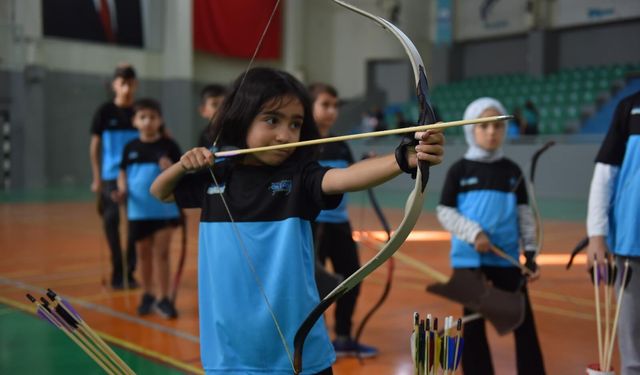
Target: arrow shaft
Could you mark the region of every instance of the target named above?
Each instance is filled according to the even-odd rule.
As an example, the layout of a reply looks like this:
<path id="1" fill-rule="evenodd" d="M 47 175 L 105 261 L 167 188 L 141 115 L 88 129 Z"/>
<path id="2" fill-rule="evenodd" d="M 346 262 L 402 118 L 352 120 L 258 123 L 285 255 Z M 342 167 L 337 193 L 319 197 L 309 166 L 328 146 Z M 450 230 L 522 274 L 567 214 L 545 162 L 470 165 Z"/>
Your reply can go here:
<path id="1" fill-rule="evenodd" d="M 269 151 L 315 145 L 367 138 L 401 134 L 422 131 L 443 129 L 453 127 L 474 124 L 501 121 L 505 121 L 512 118 L 512 116 L 496 116 L 465 120 L 453 121 L 427 125 L 422 125 L 410 127 L 380 131 L 339 136 L 326 138 L 322 138 L 298 142 L 245 149 L 232 150 L 216 152 L 214 157 L 229 157 L 247 154 Z"/>

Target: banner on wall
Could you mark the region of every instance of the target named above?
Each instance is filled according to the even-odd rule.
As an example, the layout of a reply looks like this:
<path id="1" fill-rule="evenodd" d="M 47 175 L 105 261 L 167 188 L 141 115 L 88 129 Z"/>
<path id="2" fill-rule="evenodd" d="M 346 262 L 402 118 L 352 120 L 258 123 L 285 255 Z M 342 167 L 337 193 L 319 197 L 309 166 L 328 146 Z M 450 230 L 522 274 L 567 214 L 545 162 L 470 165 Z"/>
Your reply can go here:
<path id="1" fill-rule="evenodd" d="M 193 0 L 193 37 L 194 49 L 224 56 L 242 58 L 251 58 L 265 29 L 277 0 L 237 0 L 229 1 L 207 0 Z M 281 8 L 279 7 L 273 17 L 256 58 L 261 59 L 279 59 L 281 54 L 282 26 Z"/>
<path id="2" fill-rule="evenodd" d="M 434 40 L 436 44 L 451 44 L 453 40 L 453 21 L 452 17 L 453 13 L 452 8 L 452 0 L 436 0 L 436 21 L 435 36 Z"/>
<path id="3" fill-rule="evenodd" d="M 456 0 L 454 9 L 455 21 L 455 40 L 462 40 L 475 39 L 520 33 L 527 31 L 527 0 Z"/>
<path id="4" fill-rule="evenodd" d="M 640 18 L 640 0 L 557 0 L 553 2 L 553 12 L 552 27 L 564 27 L 615 21 L 625 19 Z"/>

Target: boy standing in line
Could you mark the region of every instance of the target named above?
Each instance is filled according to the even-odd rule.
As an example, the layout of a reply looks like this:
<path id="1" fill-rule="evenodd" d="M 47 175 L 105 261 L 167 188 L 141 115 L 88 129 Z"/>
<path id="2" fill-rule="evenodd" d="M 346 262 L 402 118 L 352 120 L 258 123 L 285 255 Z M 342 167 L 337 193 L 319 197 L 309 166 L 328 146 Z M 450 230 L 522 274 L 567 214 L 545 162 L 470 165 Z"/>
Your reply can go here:
<path id="1" fill-rule="evenodd" d="M 347 210 L 347 200 L 345 195 L 336 209 L 322 210 L 312 225 L 317 256 L 321 264 L 325 263 L 328 257 L 331 261 L 335 272 L 345 278 L 349 277 L 360 268 L 360 263 L 356 245 L 352 237 L 352 231 Z M 360 284 L 346 294 L 336 302 L 335 317 L 335 338 L 333 344 L 337 357 L 358 356 L 365 358 L 373 357 L 378 355 L 378 348 L 359 343 L 354 340 L 351 334 L 355 309 L 360 290 Z M 308 89 L 313 103 L 313 114 L 320 136 L 324 138 L 331 136 L 330 132 L 337 119 L 339 98 L 337 90 L 328 84 L 320 83 L 315 83 L 310 85 Z M 345 168 L 355 162 L 348 146 L 345 142 L 336 142 L 323 145 L 319 148 L 318 163 L 326 167 Z"/>
<path id="2" fill-rule="evenodd" d="M 165 318 L 172 319 L 178 317 L 174 302 L 169 297 L 170 260 L 169 251 L 173 229 L 179 222 L 180 213 L 175 203 L 163 203 L 152 196 L 149 191 L 150 185 L 161 172 L 180 159 L 181 152 L 177 144 L 171 139 L 164 136 L 162 114 L 160 104 L 152 99 L 140 99 L 133 106 L 134 113 L 133 124 L 139 131 L 139 138 L 128 143 L 124 149 L 119 173 L 117 197 L 118 201 L 127 201 L 127 216 L 129 224 L 129 237 L 134 240 L 141 264 L 141 275 L 143 294 L 137 313 L 142 316 L 150 314 L 154 309 Z M 157 286 L 153 283 L 155 275 Z M 156 303 L 156 294 L 160 297 Z"/>
<path id="3" fill-rule="evenodd" d="M 138 132 L 132 125 L 134 95 L 137 88 L 137 82 L 135 70 L 131 65 L 118 65 L 115 70 L 111 86 L 114 93 L 114 98 L 99 107 L 94 116 L 91 129 L 90 154 L 92 173 L 91 191 L 99 195 L 99 213 L 102 217 L 104 229 L 111 254 L 112 273 L 110 286 L 114 289 L 123 289 L 125 285 L 119 226 L 120 221 L 119 205 L 112 197 L 117 188 L 117 180 L 122 153 L 125 145 L 132 140 L 138 138 Z M 129 238 L 127 242 L 127 268 L 126 273 L 129 288 L 137 288 L 137 283 L 133 277 L 136 261 L 136 255 L 133 241 Z"/>

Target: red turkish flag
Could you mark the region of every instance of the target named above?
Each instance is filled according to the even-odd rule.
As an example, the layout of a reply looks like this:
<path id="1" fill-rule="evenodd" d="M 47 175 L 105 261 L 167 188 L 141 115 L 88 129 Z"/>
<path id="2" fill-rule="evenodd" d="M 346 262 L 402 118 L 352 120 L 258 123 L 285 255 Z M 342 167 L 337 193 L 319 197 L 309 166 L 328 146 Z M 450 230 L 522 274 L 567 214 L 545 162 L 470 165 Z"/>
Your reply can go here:
<path id="1" fill-rule="evenodd" d="M 244 58 L 251 58 L 257 46 L 272 13 L 277 0 L 193 0 L 193 31 L 194 49 L 224 56 Z M 281 43 L 282 23 L 281 10 L 279 5 L 272 19 L 256 58 L 261 59 L 279 59 L 281 54 Z"/>

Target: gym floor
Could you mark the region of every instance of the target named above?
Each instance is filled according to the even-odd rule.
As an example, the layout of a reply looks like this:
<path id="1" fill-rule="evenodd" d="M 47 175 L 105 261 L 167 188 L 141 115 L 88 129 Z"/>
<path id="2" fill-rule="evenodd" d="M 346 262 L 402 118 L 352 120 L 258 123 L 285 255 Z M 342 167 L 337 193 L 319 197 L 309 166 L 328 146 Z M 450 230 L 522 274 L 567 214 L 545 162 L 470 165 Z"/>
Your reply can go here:
<path id="1" fill-rule="evenodd" d="M 100 369 L 62 333 L 36 317 L 32 306 L 25 297 L 26 293 L 41 295 L 46 288 L 51 288 L 69 300 L 92 328 L 98 332 L 137 373 L 203 373 L 200 364 L 197 301 L 197 211 L 188 212 L 188 238 L 187 257 L 177 302 L 180 318 L 169 322 L 157 316 L 139 318 L 135 311 L 141 291 L 112 291 L 107 286 L 109 267 L 108 252 L 94 204 L 85 200 L 78 202 L 55 202 L 36 203 L 6 202 L 0 206 L 0 373 L 14 374 L 101 373 Z M 585 233 L 582 220 L 544 220 L 544 245 L 540 261 L 543 277 L 529 286 L 536 323 L 548 374 L 582 373 L 587 365 L 597 361 L 597 352 L 593 289 L 585 272 L 584 257 L 578 257 L 573 269 L 564 270 L 569 252 Z M 424 286 L 434 282 L 423 270 L 425 264 L 447 275 L 451 273 L 448 260 L 449 236 L 441 228 L 432 213 L 424 212 L 411 237 L 399 251 L 402 256 L 396 257 L 392 288 L 388 299 L 370 321 L 361 339 L 365 343 L 379 348 L 380 356 L 360 362 L 355 359 L 339 359 L 334 366 L 335 374 L 412 374 L 409 345 L 413 311 L 440 317 L 461 315 L 461 306 L 427 293 Z M 515 359 L 512 335 L 500 337 L 489 327 L 492 355 L 497 374 L 515 374 Z M 356 324 L 378 299 L 384 287 L 388 269 L 384 265 L 364 280 L 355 318 Z M 365 231 L 371 238 L 380 229 L 374 215 L 362 214 L 362 209 L 355 205 L 350 208 L 354 231 Z M 173 266 L 180 253 L 180 234 L 176 231 L 171 246 Z M 384 210 L 393 226 L 398 224 L 402 216 L 401 209 L 387 209 Z M 369 247 L 360 246 L 362 263 L 375 254 Z M 332 309 L 326 315 L 327 325 L 332 326 Z M 617 353 L 612 363 L 617 364 Z"/>

